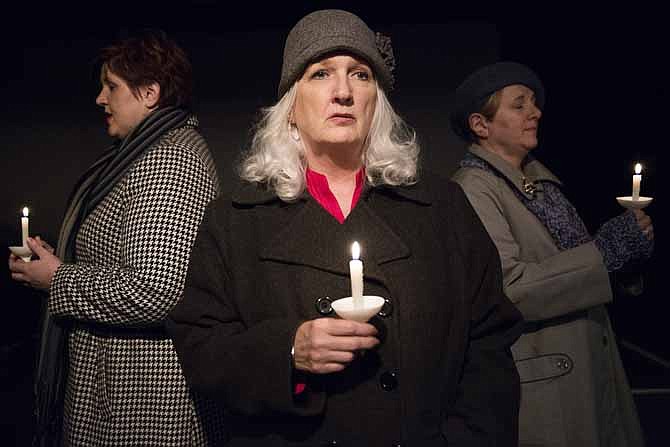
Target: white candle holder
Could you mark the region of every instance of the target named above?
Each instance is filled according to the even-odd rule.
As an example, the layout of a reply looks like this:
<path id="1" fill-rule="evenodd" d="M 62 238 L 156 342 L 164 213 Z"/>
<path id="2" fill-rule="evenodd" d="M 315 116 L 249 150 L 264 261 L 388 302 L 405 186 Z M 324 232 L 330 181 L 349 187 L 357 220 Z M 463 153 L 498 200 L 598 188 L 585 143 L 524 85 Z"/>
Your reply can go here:
<path id="1" fill-rule="evenodd" d="M 645 197 L 641 196 L 636 200 L 633 199 L 632 196 L 622 196 L 616 198 L 617 202 L 623 207 L 629 209 L 642 209 L 648 206 L 652 202 L 653 198 L 649 197 Z"/>
<path id="2" fill-rule="evenodd" d="M 336 314 L 344 319 L 360 322 L 366 322 L 381 310 L 385 302 L 385 298 L 377 296 L 363 295 L 363 307 L 355 307 L 352 297 L 346 297 L 333 301 L 331 305 Z"/>
<path id="3" fill-rule="evenodd" d="M 33 253 L 29 247 L 27 246 L 10 246 L 9 248 L 12 253 L 16 256 L 20 257 L 23 261 L 28 262 L 30 262 Z"/>

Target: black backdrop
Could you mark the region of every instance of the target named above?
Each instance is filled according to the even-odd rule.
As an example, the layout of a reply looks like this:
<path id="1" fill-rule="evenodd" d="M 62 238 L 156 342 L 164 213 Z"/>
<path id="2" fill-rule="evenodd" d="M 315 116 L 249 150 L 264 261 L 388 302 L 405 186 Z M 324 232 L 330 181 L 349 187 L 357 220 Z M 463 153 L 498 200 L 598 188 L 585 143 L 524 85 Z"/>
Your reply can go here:
<path id="1" fill-rule="evenodd" d="M 290 27 L 305 13 L 323 7 L 341 6 L 359 14 L 371 27 L 392 36 L 397 62 L 397 90 L 390 96 L 397 110 L 417 131 L 423 146 L 423 165 L 450 174 L 465 147 L 448 129 L 449 94 L 464 76 L 478 66 L 502 59 L 516 60 L 534 68 L 546 84 L 547 101 L 540 128 L 540 146 L 534 153 L 565 182 L 567 193 L 591 230 L 621 211 L 614 197 L 630 194 L 632 165 L 638 160 L 644 164 L 642 194 L 656 198 L 647 211 L 653 216 L 657 235 L 655 256 L 644 267 L 645 293 L 635 298 L 617 300 L 609 306 L 618 335 L 667 359 L 670 354 L 664 331 L 665 319 L 660 267 L 666 255 L 660 184 L 663 171 L 659 154 L 666 144 L 668 89 L 666 83 L 664 30 L 659 11 L 639 8 L 589 11 L 562 3 L 562 7 L 505 10 L 484 5 L 446 5 L 443 9 L 412 2 L 400 7 L 386 3 L 352 4 L 335 3 L 230 5 L 204 0 L 171 5 L 103 3 L 90 6 L 90 10 L 28 4 L 5 8 L 2 47 L 0 128 L 4 190 L 0 197 L 0 228 L 4 245 L 15 245 L 20 238 L 19 209 L 25 204 L 31 207 L 31 232 L 54 241 L 68 194 L 77 177 L 109 143 L 102 115 L 94 103 L 99 84 L 92 65 L 97 49 L 127 32 L 148 26 L 166 29 L 190 54 L 195 70 L 195 108 L 227 186 L 233 179 L 235 161 L 249 139 L 249 131 L 260 107 L 272 104 L 276 97 L 283 41 Z M 0 314 L 0 346 L 18 346 L 35 334 L 39 299 L 11 282 L 4 262 L 0 283 L 3 310 Z"/>

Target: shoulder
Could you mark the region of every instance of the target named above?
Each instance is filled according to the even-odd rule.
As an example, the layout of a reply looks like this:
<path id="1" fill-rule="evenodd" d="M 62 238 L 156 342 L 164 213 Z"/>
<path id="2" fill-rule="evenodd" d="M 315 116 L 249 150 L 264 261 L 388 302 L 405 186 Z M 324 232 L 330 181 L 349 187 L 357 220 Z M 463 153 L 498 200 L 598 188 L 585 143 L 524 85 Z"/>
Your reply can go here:
<path id="1" fill-rule="evenodd" d="M 461 167 L 452 175 L 452 180 L 460 185 L 463 189 L 467 190 L 474 187 L 497 188 L 500 183 L 500 178 L 490 171 L 473 167 Z"/>
<path id="2" fill-rule="evenodd" d="M 196 151 L 203 147 L 207 148 L 208 146 L 204 138 L 197 128 L 187 125 L 171 130 L 159 140 L 159 145 L 182 148 L 186 150 L 192 150 Z"/>
<path id="3" fill-rule="evenodd" d="M 410 202 L 424 206 L 429 206 L 458 199 L 462 192 L 458 185 L 449 179 L 445 177 L 430 171 L 422 171 L 416 182 L 412 185 L 396 186 L 383 185 L 374 188 L 377 193 L 383 196 L 387 196 L 392 200 L 404 202 Z"/>
<path id="4" fill-rule="evenodd" d="M 203 173 L 208 173 L 208 164 L 212 163 L 211 155 L 206 141 L 196 129 L 189 126 L 185 126 L 170 131 L 163 136 L 147 150 L 145 154 L 136 162 L 135 172 L 152 171 L 168 172 L 173 171 L 188 175 L 199 175 Z"/>

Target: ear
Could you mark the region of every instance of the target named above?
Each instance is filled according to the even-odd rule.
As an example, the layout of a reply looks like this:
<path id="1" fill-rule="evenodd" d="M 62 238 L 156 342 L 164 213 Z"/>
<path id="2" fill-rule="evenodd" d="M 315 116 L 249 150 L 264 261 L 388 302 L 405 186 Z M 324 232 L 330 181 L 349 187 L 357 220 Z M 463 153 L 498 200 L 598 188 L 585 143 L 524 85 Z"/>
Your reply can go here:
<path id="1" fill-rule="evenodd" d="M 140 87 L 139 91 L 140 95 L 140 99 L 143 104 L 149 109 L 153 109 L 157 106 L 160 99 L 160 85 L 155 82 L 146 86 Z"/>
<path id="2" fill-rule="evenodd" d="M 468 123 L 470 128 L 475 135 L 480 138 L 484 139 L 488 138 L 489 134 L 488 121 L 482 114 L 478 113 L 472 113 L 468 118 Z"/>

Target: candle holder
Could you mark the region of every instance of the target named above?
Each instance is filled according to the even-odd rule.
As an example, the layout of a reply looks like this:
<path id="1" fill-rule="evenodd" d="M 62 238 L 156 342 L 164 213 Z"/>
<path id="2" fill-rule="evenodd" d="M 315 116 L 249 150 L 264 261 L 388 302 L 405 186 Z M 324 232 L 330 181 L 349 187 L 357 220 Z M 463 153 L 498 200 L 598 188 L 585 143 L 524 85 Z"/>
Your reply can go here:
<path id="1" fill-rule="evenodd" d="M 385 298 L 377 296 L 365 295 L 363 297 L 363 307 L 354 307 L 354 303 L 352 297 L 346 297 L 333 301 L 331 305 L 333 309 L 341 318 L 364 323 L 366 322 L 381 310 L 385 302 Z"/>
<path id="2" fill-rule="evenodd" d="M 649 197 L 645 197 L 641 196 L 636 200 L 633 199 L 632 196 L 622 196 L 620 197 L 616 197 L 617 202 L 623 207 L 629 209 L 642 209 L 648 206 L 652 202 L 653 198 Z"/>
<path id="3" fill-rule="evenodd" d="M 12 253 L 16 256 L 20 257 L 24 262 L 30 262 L 32 257 L 33 253 L 29 247 L 27 246 L 10 246 L 9 248 Z"/>

